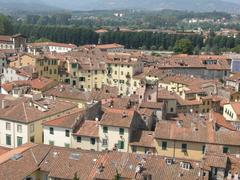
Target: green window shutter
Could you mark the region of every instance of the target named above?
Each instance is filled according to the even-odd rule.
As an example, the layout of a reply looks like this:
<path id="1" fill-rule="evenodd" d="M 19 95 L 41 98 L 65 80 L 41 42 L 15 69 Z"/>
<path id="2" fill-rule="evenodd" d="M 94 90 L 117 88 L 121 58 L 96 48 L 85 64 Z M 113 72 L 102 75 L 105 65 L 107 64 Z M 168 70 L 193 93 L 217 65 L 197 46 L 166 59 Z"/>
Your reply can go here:
<path id="1" fill-rule="evenodd" d="M 11 135 L 6 135 L 6 143 L 7 145 L 11 145 Z"/>
<path id="2" fill-rule="evenodd" d="M 202 147 L 202 154 L 206 153 L 205 152 L 206 146 L 204 144 Z"/>
<path id="3" fill-rule="evenodd" d="M 106 133 L 108 133 L 108 127 L 104 126 L 103 128 L 103 132 Z"/>
<path id="4" fill-rule="evenodd" d="M 168 142 L 164 141 L 162 143 L 162 150 L 166 150 L 167 148 L 167 143 Z"/>
<path id="5" fill-rule="evenodd" d="M 120 149 L 124 149 L 124 141 L 118 141 L 118 148 Z"/>
<path id="6" fill-rule="evenodd" d="M 77 142 L 81 142 L 81 137 L 79 135 L 77 138 Z"/>
<path id="7" fill-rule="evenodd" d="M 120 135 L 124 135 L 124 128 L 119 128 L 119 133 Z"/>
<path id="8" fill-rule="evenodd" d="M 72 66 L 73 70 L 75 67 L 76 69 L 78 65 L 75 63 L 73 63 Z"/>
<path id="9" fill-rule="evenodd" d="M 229 152 L 229 148 L 227 147 L 223 147 L 223 153 L 228 153 Z"/>
<path id="10" fill-rule="evenodd" d="M 187 152 L 187 144 L 182 144 L 182 152 Z"/>
<path id="11" fill-rule="evenodd" d="M 22 144 L 22 137 L 17 137 L 17 146 L 21 146 Z"/>

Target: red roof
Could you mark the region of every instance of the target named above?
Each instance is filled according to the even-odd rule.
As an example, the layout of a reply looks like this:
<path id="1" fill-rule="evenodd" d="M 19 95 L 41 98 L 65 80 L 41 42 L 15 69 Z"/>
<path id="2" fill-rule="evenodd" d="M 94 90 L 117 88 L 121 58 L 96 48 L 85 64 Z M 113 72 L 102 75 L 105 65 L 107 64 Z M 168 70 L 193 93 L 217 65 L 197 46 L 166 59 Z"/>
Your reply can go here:
<path id="1" fill-rule="evenodd" d="M 230 104 L 237 115 L 240 115 L 240 103 L 238 102 L 231 102 Z"/>
<path id="2" fill-rule="evenodd" d="M 230 122 L 226 121 L 227 120 L 223 117 L 224 116 L 220 114 L 215 112 L 211 112 L 213 120 L 218 124 L 218 125 L 230 130 L 235 131 L 236 131 L 236 129 Z"/>
<path id="3" fill-rule="evenodd" d="M 0 35 L 0 41 L 11 42 L 11 36 Z"/>
<path id="4" fill-rule="evenodd" d="M 54 80 L 41 77 L 41 78 L 34 79 L 30 81 L 30 83 L 32 87 L 32 88 L 41 90 L 42 89 L 49 85 L 50 84 L 54 82 Z"/>
<path id="5" fill-rule="evenodd" d="M 118 44 L 115 43 L 111 44 L 105 44 L 97 45 L 96 48 L 103 49 L 109 49 L 118 48 L 122 48 L 125 46 Z"/>

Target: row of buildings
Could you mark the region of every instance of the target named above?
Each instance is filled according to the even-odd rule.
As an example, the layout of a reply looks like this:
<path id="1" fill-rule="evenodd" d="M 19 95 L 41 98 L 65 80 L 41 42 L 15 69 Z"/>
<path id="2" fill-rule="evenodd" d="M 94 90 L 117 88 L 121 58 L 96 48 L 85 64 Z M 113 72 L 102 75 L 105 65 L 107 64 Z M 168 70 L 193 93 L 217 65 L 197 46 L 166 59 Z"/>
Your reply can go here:
<path id="1" fill-rule="evenodd" d="M 107 45 L 88 45 L 81 47 L 72 47 L 72 49 L 50 50 L 51 42 L 32 45 L 33 50 L 28 53 L 19 52 L 11 54 L 4 50 L 1 57 L 2 66 L 0 104 L 0 149 L 7 152 L 0 155 L 0 177 L 9 177 L 9 179 L 71 179 L 75 178 L 84 179 L 111 179 L 118 177 L 125 179 L 235 179 L 239 177 L 240 134 L 239 130 L 240 106 L 239 82 L 240 74 L 231 72 L 231 59 L 225 56 L 205 56 L 172 55 L 158 57 L 147 55 L 140 51 L 123 50 L 123 46 L 115 44 Z M 32 168 L 20 168 L 19 172 L 12 173 L 12 168 L 16 168 L 27 161 L 26 165 Z"/>

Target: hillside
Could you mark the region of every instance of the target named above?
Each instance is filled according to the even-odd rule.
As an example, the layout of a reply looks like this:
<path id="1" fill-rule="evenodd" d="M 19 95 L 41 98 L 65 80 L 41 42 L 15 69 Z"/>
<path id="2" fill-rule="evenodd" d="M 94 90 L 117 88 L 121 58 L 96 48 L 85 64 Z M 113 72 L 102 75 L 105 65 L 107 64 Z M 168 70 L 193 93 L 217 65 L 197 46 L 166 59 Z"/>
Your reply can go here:
<path id="1" fill-rule="evenodd" d="M 237 4 L 238 0 L 182 0 L 128 0 L 76 0 L 71 2 L 70 4 L 68 0 L 51 0 L 48 4 L 57 6 L 61 8 L 65 8 L 73 10 L 82 10 L 105 9 L 146 9 L 150 10 L 173 9 L 179 10 L 200 11 L 212 11 L 217 10 L 215 11 L 235 12 L 239 12 L 240 6 L 240 4 Z M 43 1 L 48 2 L 48 0 L 41 0 Z"/>
<path id="2" fill-rule="evenodd" d="M 236 12 L 240 13 L 240 1 L 238 0 L 178 0 L 76 0 L 69 2 L 69 0 L 37 0 L 39 1 L 31 0 L 0 0 L 0 10 L 5 11 L 12 11 L 17 10 L 34 12 L 35 11 L 49 11 L 58 9 L 75 10 L 88 10 L 111 9 L 140 9 L 151 10 L 172 9 L 178 10 L 199 11 L 213 11 Z"/>

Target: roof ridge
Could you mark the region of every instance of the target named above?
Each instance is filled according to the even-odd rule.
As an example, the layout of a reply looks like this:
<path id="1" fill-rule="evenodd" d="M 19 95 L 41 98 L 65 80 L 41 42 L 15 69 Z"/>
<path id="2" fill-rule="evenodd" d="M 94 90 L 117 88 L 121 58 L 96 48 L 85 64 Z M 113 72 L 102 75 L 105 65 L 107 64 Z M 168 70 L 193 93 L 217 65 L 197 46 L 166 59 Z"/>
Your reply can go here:
<path id="1" fill-rule="evenodd" d="M 22 103 L 25 117 L 27 122 L 28 122 L 28 118 L 25 106 L 25 103 L 24 102 Z"/>

